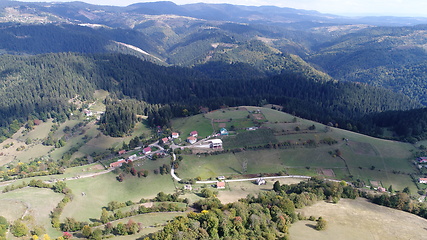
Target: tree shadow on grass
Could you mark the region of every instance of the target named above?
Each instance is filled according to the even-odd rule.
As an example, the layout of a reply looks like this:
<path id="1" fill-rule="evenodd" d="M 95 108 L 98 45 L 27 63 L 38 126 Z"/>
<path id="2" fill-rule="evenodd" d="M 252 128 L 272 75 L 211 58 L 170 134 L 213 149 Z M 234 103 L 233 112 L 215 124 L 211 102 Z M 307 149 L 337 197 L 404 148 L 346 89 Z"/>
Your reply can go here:
<path id="1" fill-rule="evenodd" d="M 308 223 L 304 225 L 308 227 L 309 227 L 315 230 L 316 229 L 316 225 L 314 224 Z"/>
<path id="2" fill-rule="evenodd" d="M 241 174 L 243 173 L 231 167 L 229 167 L 230 169 L 239 174 Z"/>

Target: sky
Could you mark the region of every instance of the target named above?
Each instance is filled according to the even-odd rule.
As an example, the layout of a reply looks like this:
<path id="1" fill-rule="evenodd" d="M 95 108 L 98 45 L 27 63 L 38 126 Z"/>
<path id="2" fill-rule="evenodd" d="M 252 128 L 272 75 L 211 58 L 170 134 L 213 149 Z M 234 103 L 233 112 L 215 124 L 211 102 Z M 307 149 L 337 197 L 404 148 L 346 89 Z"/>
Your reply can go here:
<path id="1" fill-rule="evenodd" d="M 287 7 L 310 10 L 316 10 L 323 13 L 328 13 L 349 16 L 396 16 L 419 17 L 427 17 L 427 0 L 171 0 L 179 5 L 185 4 L 202 2 L 207 3 L 228 3 L 238 5 L 245 5 L 258 6 L 265 5 L 283 7 Z M 102 5 L 126 6 L 134 3 L 143 2 L 149 2 L 160 1 L 158 0 L 79 0 L 81 1 L 93 4 Z M 19 1 L 46 2 L 64 2 L 75 1 L 73 0 L 57 0 L 53 1 L 47 0 L 21 0 Z"/>

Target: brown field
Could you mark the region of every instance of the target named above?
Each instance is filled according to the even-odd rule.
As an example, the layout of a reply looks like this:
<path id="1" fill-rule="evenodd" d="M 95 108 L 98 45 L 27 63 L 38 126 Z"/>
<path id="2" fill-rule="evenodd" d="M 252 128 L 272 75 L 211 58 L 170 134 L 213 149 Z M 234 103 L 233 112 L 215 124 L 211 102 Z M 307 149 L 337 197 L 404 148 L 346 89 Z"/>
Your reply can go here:
<path id="1" fill-rule="evenodd" d="M 365 155 L 376 156 L 377 154 L 375 150 L 372 146 L 371 144 L 367 143 L 358 142 L 354 141 L 349 141 L 348 144 L 351 148 L 356 154 Z"/>
<path id="2" fill-rule="evenodd" d="M 317 217 L 321 216 L 326 220 L 328 225 L 326 230 L 322 231 L 318 231 L 313 228 L 316 222 L 308 221 L 300 221 L 292 225 L 290 229 L 290 240 L 304 240 L 308 239 L 325 240 L 336 239 L 357 240 L 361 239 L 368 240 L 376 240 L 385 239 L 389 240 L 408 239 L 427 239 L 427 233 L 426 228 L 427 220 L 405 212 L 373 204 L 362 198 L 354 200 L 343 199 L 337 204 L 322 202 L 316 203 L 315 205 L 297 210 L 307 217 L 311 216 Z"/>
<path id="3" fill-rule="evenodd" d="M 247 181 L 245 182 L 235 182 L 227 183 L 225 190 L 218 190 L 218 199 L 224 204 L 238 201 L 239 199 L 244 198 L 248 195 L 251 194 L 257 195 L 261 191 L 267 191 L 272 190 L 274 182 L 278 180 L 282 184 L 296 184 L 304 180 L 301 179 L 292 178 L 283 178 L 279 179 L 268 179 L 265 185 L 261 185 L 259 186 L 252 182 Z"/>
<path id="4" fill-rule="evenodd" d="M 331 169 L 319 169 L 319 173 L 326 176 L 331 177 L 335 177 L 335 174 L 333 170 Z"/>
<path id="5" fill-rule="evenodd" d="M 257 120 L 264 120 L 265 118 L 263 114 L 252 114 L 253 117 Z"/>
<path id="6" fill-rule="evenodd" d="M 230 122 L 230 119 L 214 119 L 213 122 L 218 123 L 223 123 Z"/>

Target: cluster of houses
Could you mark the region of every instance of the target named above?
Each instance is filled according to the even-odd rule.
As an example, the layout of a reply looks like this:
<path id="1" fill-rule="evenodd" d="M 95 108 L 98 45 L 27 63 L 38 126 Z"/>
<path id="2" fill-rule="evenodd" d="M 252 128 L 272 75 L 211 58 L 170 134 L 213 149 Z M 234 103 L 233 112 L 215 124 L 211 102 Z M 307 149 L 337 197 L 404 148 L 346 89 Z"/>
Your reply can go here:
<path id="1" fill-rule="evenodd" d="M 427 162 L 427 157 L 418 157 L 416 160 L 418 164 L 426 164 Z M 427 184 L 427 178 L 420 178 L 418 179 L 419 183 Z"/>

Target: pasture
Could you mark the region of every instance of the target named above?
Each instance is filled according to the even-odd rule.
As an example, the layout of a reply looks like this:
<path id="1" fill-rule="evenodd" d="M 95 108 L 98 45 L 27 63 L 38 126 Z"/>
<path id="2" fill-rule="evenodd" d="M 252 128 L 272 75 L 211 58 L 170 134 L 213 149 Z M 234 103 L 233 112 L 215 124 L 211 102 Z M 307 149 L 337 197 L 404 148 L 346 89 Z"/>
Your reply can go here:
<path id="1" fill-rule="evenodd" d="M 301 213 L 306 217 L 313 216 L 317 217 L 322 216 L 328 223 L 326 230 L 318 231 L 314 229 L 316 222 L 310 221 L 299 221 L 293 224 L 290 228 L 290 239 L 295 240 L 318 239 L 316 240 L 343 239 L 349 240 L 368 239 L 391 239 L 395 240 L 406 239 L 426 239 L 425 234 L 425 227 L 427 220 L 409 213 L 381 206 L 369 202 L 365 199 L 359 198 L 355 200 L 341 199 L 337 204 L 327 203 L 323 201 L 302 209 L 296 210 Z"/>
<path id="2" fill-rule="evenodd" d="M 160 175 L 153 174 L 153 170 L 164 164 L 168 164 L 171 158 L 165 158 L 154 161 L 148 160 L 140 167 L 149 170 L 149 176 L 139 178 L 135 176 L 127 175 L 122 183 L 116 180 L 117 174 L 109 173 L 92 177 L 79 179 L 70 181 L 67 181 L 67 186 L 73 191 L 75 198 L 65 208 L 61 218 L 69 217 L 73 217 L 80 221 L 88 221 L 92 218 L 99 219 L 103 207 L 107 206 L 108 202 L 113 201 L 125 202 L 129 200 L 137 202 L 142 198 L 152 198 L 156 196 L 158 192 L 162 191 L 166 193 L 172 193 L 175 189 L 175 185 L 171 178 L 170 174 Z M 138 162 L 135 162 L 136 169 L 139 169 Z"/>
<path id="3" fill-rule="evenodd" d="M 408 174 L 415 172 L 414 166 L 411 164 L 412 152 L 416 150 L 415 146 L 411 144 L 375 138 L 352 132 L 327 126 L 308 120 L 297 118 L 291 115 L 272 109 L 256 107 L 240 107 L 217 110 L 204 115 L 212 119 L 223 119 L 232 118 L 231 122 L 226 122 L 227 126 L 236 121 L 247 121 L 247 115 L 258 109 L 269 122 L 262 123 L 262 128 L 255 131 L 238 132 L 236 136 L 226 136 L 222 137 L 224 149 L 231 149 L 255 146 L 263 146 L 283 142 L 289 142 L 294 145 L 285 149 L 273 148 L 256 150 L 248 150 L 233 154 L 221 154 L 216 156 L 200 157 L 184 156 L 185 160 L 181 162 L 178 172 L 182 178 L 193 178 L 199 176 L 205 179 L 215 177 L 219 175 L 241 175 L 243 171 L 243 165 L 247 165 L 245 174 L 270 173 L 285 172 L 289 174 L 306 174 L 310 176 L 319 175 L 331 178 L 344 179 L 348 181 L 360 179 L 368 184 L 371 179 L 381 181 L 386 187 L 393 185 L 394 189 L 400 190 L 407 186 L 415 192 L 416 187 Z M 176 120 L 182 127 L 186 124 L 193 126 L 195 121 L 203 119 L 202 114 L 184 119 Z M 315 141 L 318 145 L 308 147 L 303 145 L 309 140 Z M 333 144 L 320 143 L 326 139 L 333 140 L 337 142 Z M 325 174 L 319 169 L 331 169 L 331 174 Z M 301 131 L 295 131 L 297 126 Z M 308 129 L 314 125 L 314 129 Z"/>
<path id="4" fill-rule="evenodd" d="M 23 217 L 26 217 L 24 221 L 31 231 L 33 226 L 39 225 L 44 227 L 49 235 L 52 237 L 59 237 L 62 233 L 52 228 L 50 222 L 49 214 L 63 198 L 63 194 L 55 193 L 49 189 L 43 189 L 26 187 L 28 188 L 25 188 L 5 193 L 0 193 L 0 216 L 4 216 L 10 222 Z"/>
<path id="5" fill-rule="evenodd" d="M 201 114 L 190 117 L 182 118 L 180 118 L 172 120 L 172 124 L 174 132 L 175 131 L 179 131 L 180 133 L 180 138 L 184 140 L 189 136 L 190 132 L 194 131 L 198 131 L 198 136 L 201 137 L 205 137 L 211 135 L 212 135 L 213 131 L 212 124 L 210 119 L 203 117 L 205 116 Z"/>

